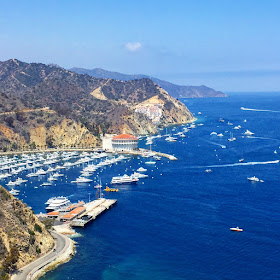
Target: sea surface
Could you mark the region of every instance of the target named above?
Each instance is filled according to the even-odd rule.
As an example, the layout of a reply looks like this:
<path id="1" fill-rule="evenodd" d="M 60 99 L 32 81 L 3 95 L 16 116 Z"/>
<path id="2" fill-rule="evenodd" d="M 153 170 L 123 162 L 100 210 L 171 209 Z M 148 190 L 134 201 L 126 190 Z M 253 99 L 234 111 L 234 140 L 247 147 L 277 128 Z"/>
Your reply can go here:
<path id="1" fill-rule="evenodd" d="M 280 164 L 274 162 L 280 159 L 280 94 L 270 93 L 251 94 L 231 94 L 226 98 L 182 99 L 197 119 L 196 124 L 204 124 L 186 132 L 186 138 L 178 138 L 178 142 L 168 143 L 162 138 L 154 139 L 151 149 L 175 155 L 179 161 L 170 161 L 163 158 L 153 166 L 144 165 L 147 159 L 133 157 L 125 161 L 98 171 L 93 178 L 101 178 L 105 188 L 113 176 L 125 173 L 129 174 L 141 166 L 148 169 L 149 178 L 143 179 L 136 185 L 119 187 L 119 193 L 106 193 L 105 197 L 118 199 L 118 204 L 83 229 L 77 229 L 81 236 L 75 239 L 77 252 L 72 260 L 45 275 L 40 279 L 55 280 L 73 279 L 132 280 L 167 279 L 178 280 L 185 279 L 196 280 L 267 279 L 280 279 Z M 60 171 L 66 175 L 58 181 L 55 186 L 33 188 L 39 185 L 38 178 L 22 188 L 19 198 L 34 208 L 35 213 L 44 212 L 45 203 L 48 198 L 57 195 L 66 195 L 73 201 L 93 199 L 95 195 L 94 184 L 77 185 L 69 183 L 78 176 L 82 166 Z M 162 130 L 161 134 L 182 132 L 182 125 Z M 246 177 L 256 176 L 265 182 L 251 183 Z M 231 232 L 228 228 L 237 226 L 244 228 L 244 232 Z M 246 129 L 254 133 L 253 137 L 243 137 Z M 212 132 L 223 133 L 224 137 L 209 134 Z M 140 141 L 140 147 L 146 147 L 144 139 Z M 228 141 L 232 133 L 236 141 Z M 241 107 L 258 110 L 240 110 Z M 238 125 L 242 126 L 238 131 L 233 128 Z M 226 122 L 219 122 L 222 117 Z M 245 159 L 240 164 L 239 159 Z M 211 168 L 209 173 L 204 171 Z"/>

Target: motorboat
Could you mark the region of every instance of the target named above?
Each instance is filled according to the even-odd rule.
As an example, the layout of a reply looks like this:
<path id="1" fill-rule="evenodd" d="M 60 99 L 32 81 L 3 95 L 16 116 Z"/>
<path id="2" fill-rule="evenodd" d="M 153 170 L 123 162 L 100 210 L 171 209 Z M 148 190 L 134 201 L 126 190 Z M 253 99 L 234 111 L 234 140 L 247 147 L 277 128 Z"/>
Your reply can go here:
<path id="1" fill-rule="evenodd" d="M 247 178 L 249 181 L 258 182 L 260 181 L 259 178 L 258 178 L 255 176 L 251 177 L 247 177 Z"/>
<path id="2" fill-rule="evenodd" d="M 92 179 L 87 178 L 80 176 L 82 177 L 78 177 L 75 181 L 71 181 L 71 183 L 89 183 L 93 181 Z"/>
<path id="3" fill-rule="evenodd" d="M 154 161 L 148 161 L 146 162 L 145 163 L 145 164 L 152 165 L 156 164 L 156 162 Z"/>
<path id="4" fill-rule="evenodd" d="M 121 176 L 117 176 L 112 178 L 111 183 L 112 184 L 133 184 L 138 182 L 140 180 L 132 175 L 130 176 L 129 176 L 125 174 L 126 175 Z"/>
<path id="5" fill-rule="evenodd" d="M 221 137 L 225 136 L 221 133 L 216 135 L 219 137 Z"/>
<path id="6" fill-rule="evenodd" d="M 205 172 L 209 173 L 213 171 L 211 169 L 207 169 L 206 168 Z"/>
<path id="7" fill-rule="evenodd" d="M 131 175 L 134 177 L 139 179 L 146 178 L 149 176 L 147 175 L 142 173 L 136 172 L 135 172 Z"/>
<path id="8" fill-rule="evenodd" d="M 247 129 L 244 134 L 244 135 L 249 136 L 253 135 L 255 134 Z"/>
<path id="9" fill-rule="evenodd" d="M 18 177 L 15 182 L 15 185 L 19 185 L 23 183 L 25 183 L 29 180 L 25 180 L 19 177 Z"/>
<path id="10" fill-rule="evenodd" d="M 19 195 L 19 192 L 21 191 L 13 189 L 9 191 L 9 193 L 15 196 Z"/>
<path id="11" fill-rule="evenodd" d="M 50 186 L 53 185 L 49 182 L 44 182 L 39 186 Z"/>
<path id="12" fill-rule="evenodd" d="M 210 135 L 217 135 L 217 132 L 211 132 Z"/>
<path id="13" fill-rule="evenodd" d="M 52 199 L 50 204 L 46 207 L 46 209 L 49 213 L 49 211 L 53 211 L 63 207 L 67 206 L 71 204 L 70 200 L 65 197 L 58 197 L 53 199 Z"/>
<path id="14" fill-rule="evenodd" d="M 239 162 L 244 162 L 244 161 L 243 157 L 242 159 L 239 159 Z"/>
<path id="15" fill-rule="evenodd" d="M 148 170 L 142 167 L 141 167 L 136 170 L 139 172 L 146 172 Z"/>
<path id="16" fill-rule="evenodd" d="M 234 227 L 229 229 L 232 231 L 240 232 L 244 232 L 242 231 L 244 230 L 238 227 Z"/>

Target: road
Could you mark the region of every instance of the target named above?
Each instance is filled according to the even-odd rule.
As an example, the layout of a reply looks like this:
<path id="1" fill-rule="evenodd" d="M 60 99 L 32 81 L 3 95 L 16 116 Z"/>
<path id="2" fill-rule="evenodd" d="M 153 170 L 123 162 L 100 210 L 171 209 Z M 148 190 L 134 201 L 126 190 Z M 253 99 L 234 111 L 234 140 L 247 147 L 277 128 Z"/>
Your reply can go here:
<path id="1" fill-rule="evenodd" d="M 71 246 L 70 239 L 58 233 L 54 232 L 52 232 L 52 236 L 54 237 L 55 244 L 54 249 L 55 247 L 55 252 L 53 248 L 50 252 L 31 263 L 20 269 L 17 273 L 17 274 L 12 275 L 11 280 L 24 280 L 28 279 L 29 280 L 33 279 L 33 275 L 39 270 L 54 260 L 61 255 Z"/>

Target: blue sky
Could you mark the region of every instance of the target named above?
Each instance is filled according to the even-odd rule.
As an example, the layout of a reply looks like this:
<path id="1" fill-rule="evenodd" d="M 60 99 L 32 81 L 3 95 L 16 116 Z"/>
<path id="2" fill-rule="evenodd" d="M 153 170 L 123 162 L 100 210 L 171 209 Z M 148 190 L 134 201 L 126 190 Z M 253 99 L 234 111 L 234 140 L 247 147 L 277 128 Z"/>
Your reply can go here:
<path id="1" fill-rule="evenodd" d="M 192 85 L 206 85 L 222 91 L 280 91 L 280 0 L 255 1 L 243 0 L 196 0 L 190 1 L 186 0 L 114 1 L 107 0 L 97 1 L 69 0 L 27 1 L 0 0 L 0 61 L 15 58 L 28 62 L 56 63 L 65 68 L 77 67 L 90 68 L 100 67 L 109 70 L 132 74 L 146 74 L 179 84 Z"/>

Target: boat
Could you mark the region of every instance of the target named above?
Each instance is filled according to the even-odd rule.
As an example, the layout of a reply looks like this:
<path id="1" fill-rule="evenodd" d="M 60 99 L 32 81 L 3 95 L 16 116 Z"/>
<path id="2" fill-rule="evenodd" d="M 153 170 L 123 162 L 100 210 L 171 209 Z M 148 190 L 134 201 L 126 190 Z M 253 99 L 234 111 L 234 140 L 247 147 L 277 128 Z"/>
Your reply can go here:
<path id="1" fill-rule="evenodd" d="M 29 180 L 25 180 L 19 177 L 18 177 L 15 182 L 16 185 L 19 185 L 23 183 L 25 183 Z"/>
<path id="2" fill-rule="evenodd" d="M 141 167 L 136 170 L 139 172 L 146 172 L 148 170 L 142 167 Z"/>
<path id="3" fill-rule="evenodd" d="M 133 184 L 138 182 L 139 180 L 139 179 L 131 175 L 132 176 L 129 176 L 125 174 L 126 175 L 120 176 L 116 176 L 112 178 L 111 183 L 112 184 Z"/>
<path id="4" fill-rule="evenodd" d="M 219 122 L 225 122 L 225 120 L 221 118 L 220 117 Z"/>
<path id="5" fill-rule="evenodd" d="M 5 185 L 10 186 L 15 186 L 17 184 L 13 181 L 10 181 Z"/>
<path id="6" fill-rule="evenodd" d="M 93 181 L 93 180 L 88 178 L 82 177 L 78 177 L 75 181 L 71 181 L 71 183 L 89 183 Z"/>
<path id="7" fill-rule="evenodd" d="M 255 134 L 247 129 L 244 134 L 244 135 L 248 136 L 253 135 Z"/>
<path id="8" fill-rule="evenodd" d="M 168 142 L 176 142 L 177 140 L 177 138 L 170 136 L 168 136 L 165 140 Z"/>
<path id="9" fill-rule="evenodd" d="M 145 164 L 152 165 L 156 164 L 156 162 L 154 161 L 148 161 L 146 162 L 145 163 Z"/>
<path id="10" fill-rule="evenodd" d="M 209 173 L 213 171 L 211 169 L 207 169 L 206 168 L 205 172 Z"/>
<path id="11" fill-rule="evenodd" d="M 230 133 L 230 138 L 228 138 L 228 142 L 229 140 L 231 142 L 236 140 L 235 136 L 234 138 L 233 135 L 234 134 Z"/>
<path id="12" fill-rule="evenodd" d="M 244 162 L 244 159 L 239 159 L 239 162 Z"/>
<path id="13" fill-rule="evenodd" d="M 219 137 L 221 137 L 225 136 L 221 133 L 216 135 Z"/>
<path id="14" fill-rule="evenodd" d="M 251 177 L 247 177 L 247 178 L 249 181 L 258 182 L 260 181 L 259 178 L 258 178 L 255 176 Z"/>
<path id="15" fill-rule="evenodd" d="M 39 186 L 50 186 L 53 185 L 49 182 L 44 182 Z"/>
<path id="16" fill-rule="evenodd" d="M 117 192 L 120 190 L 117 188 L 110 188 L 107 186 L 104 190 L 104 191 L 109 192 Z"/>
<path id="17" fill-rule="evenodd" d="M 217 133 L 215 132 L 211 132 L 210 135 L 217 135 Z"/>
<path id="18" fill-rule="evenodd" d="M 15 196 L 20 194 L 18 193 L 21 191 L 13 189 L 8 192 L 13 195 Z"/>
<path id="19" fill-rule="evenodd" d="M 134 177 L 139 179 L 146 178 L 149 176 L 147 175 L 142 173 L 136 172 L 135 172 L 131 175 Z"/>
<path id="20" fill-rule="evenodd" d="M 232 231 L 240 232 L 244 232 L 242 231 L 244 230 L 238 227 L 234 227 L 229 229 Z"/>
<path id="21" fill-rule="evenodd" d="M 71 204 L 70 200 L 65 197 L 57 197 L 52 199 L 50 204 L 46 207 L 46 209 L 49 213 L 49 211 L 53 211 L 63 207 L 67 206 Z"/>

